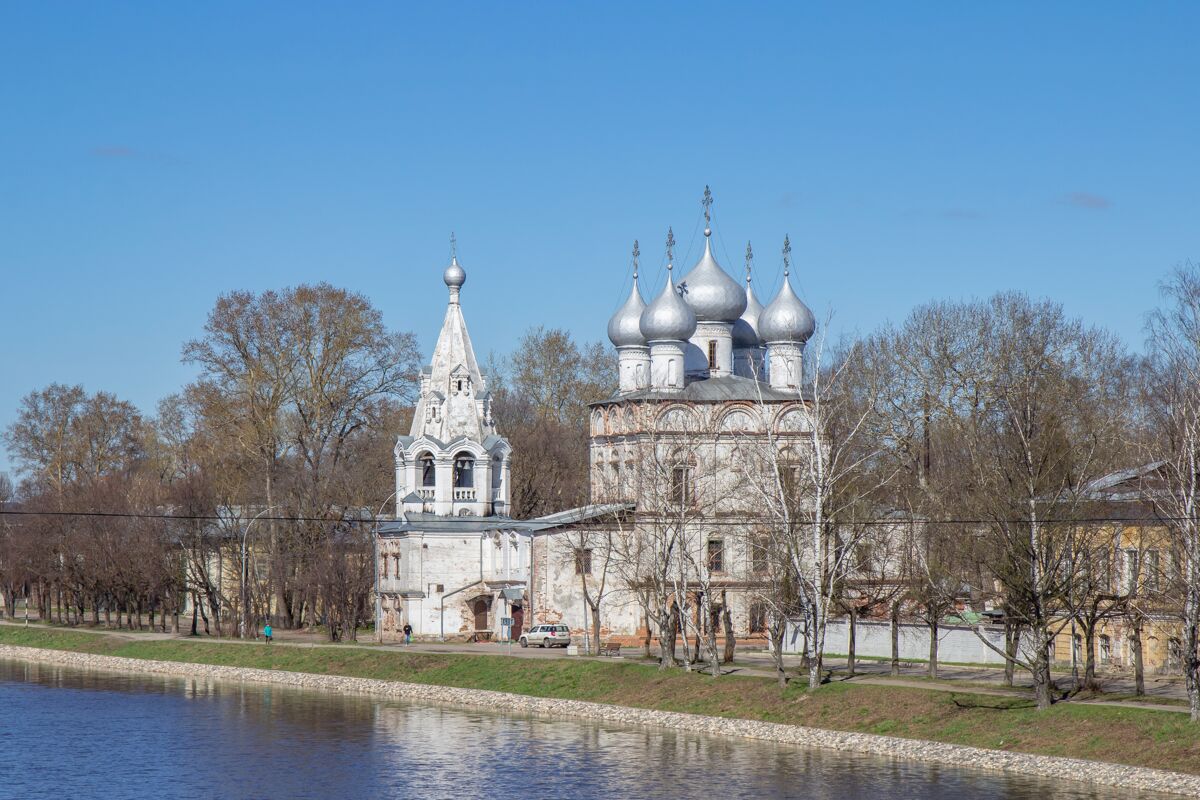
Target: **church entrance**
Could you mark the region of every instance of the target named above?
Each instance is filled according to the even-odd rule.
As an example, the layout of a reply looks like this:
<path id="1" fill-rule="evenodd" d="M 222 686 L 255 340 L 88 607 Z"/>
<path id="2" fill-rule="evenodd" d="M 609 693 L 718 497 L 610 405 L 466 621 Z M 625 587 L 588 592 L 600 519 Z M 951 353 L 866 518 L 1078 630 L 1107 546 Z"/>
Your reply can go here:
<path id="1" fill-rule="evenodd" d="M 524 614 L 523 607 L 519 604 L 514 604 L 511 611 L 512 621 L 513 619 L 510 636 L 511 640 L 516 641 L 520 638 L 523 628 L 523 618 Z"/>
<path id="2" fill-rule="evenodd" d="M 485 631 L 489 631 L 488 616 L 491 604 L 491 598 L 484 597 L 480 597 L 473 602 L 472 609 L 474 617 L 474 627 L 476 632 Z"/>

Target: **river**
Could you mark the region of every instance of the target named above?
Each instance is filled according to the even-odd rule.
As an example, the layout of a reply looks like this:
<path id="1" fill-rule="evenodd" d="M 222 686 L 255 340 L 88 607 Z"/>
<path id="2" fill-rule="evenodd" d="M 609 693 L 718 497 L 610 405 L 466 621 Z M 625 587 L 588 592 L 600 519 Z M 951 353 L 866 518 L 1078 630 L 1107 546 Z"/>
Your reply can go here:
<path id="1" fill-rule="evenodd" d="M 0 660 L 0 798 L 439 798 L 619 798 L 847 798 L 1019 800 L 1154 797 L 1082 785 L 879 758 L 582 721 L 523 717 L 303 691 L 275 686 L 115 674 Z"/>

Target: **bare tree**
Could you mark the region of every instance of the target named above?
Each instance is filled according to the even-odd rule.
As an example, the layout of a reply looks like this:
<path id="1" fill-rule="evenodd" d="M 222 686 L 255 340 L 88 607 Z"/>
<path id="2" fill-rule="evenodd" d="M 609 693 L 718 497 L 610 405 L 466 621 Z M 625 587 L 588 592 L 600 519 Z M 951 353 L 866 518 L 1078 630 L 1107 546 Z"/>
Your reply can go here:
<path id="1" fill-rule="evenodd" d="M 1167 306 L 1154 312 L 1149 319 L 1149 344 L 1151 349 L 1146 370 L 1148 388 L 1146 392 L 1149 435 L 1147 445 L 1154 460 L 1161 461 L 1161 482 L 1150 495 L 1165 524 L 1170 553 L 1169 583 L 1182 627 L 1182 659 L 1192 721 L 1200 723 L 1200 267 L 1190 264 L 1178 268 L 1161 286 Z"/>
<path id="2" fill-rule="evenodd" d="M 994 647 L 1007 660 L 1032 672 L 1039 709 L 1053 702 L 1049 650 L 1057 633 L 1077 615 L 1075 586 L 1087 562 L 1082 556 L 1088 541 L 1074 522 L 1090 482 L 1113 468 L 1129 418 L 1128 359 L 1111 335 L 1066 318 L 1057 304 L 1033 301 L 1020 294 L 1001 294 L 984 303 L 934 305 L 917 311 L 899 334 L 920 345 L 917 355 L 903 360 L 902 370 L 917 373 L 912 382 L 921 387 L 940 452 L 933 455 L 953 465 L 940 483 L 930 481 L 931 509 L 945 520 L 979 518 L 980 524 L 963 526 L 965 551 L 977 556 L 961 572 L 961 584 L 971 586 L 979 596 L 1001 604 L 1030 637 L 1030 652 L 1018 655 Z M 976 629 L 983 643 L 992 646 L 981 628 Z"/>
<path id="3" fill-rule="evenodd" d="M 782 570 L 773 577 L 782 581 L 781 597 L 794 591 L 796 607 L 803 619 L 809 691 L 815 690 L 822 680 L 822 663 L 828 621 L 855 566 L 855 557 L 873 525 L 880 498 L 893 473 L 880 463 L 881 443 L 873 434 L 881 387 L 879 373 L 866 369 L 859 343 L 854 343 L 826 360 L 824 332 L 809 347 L 812 352 L 804 398 L 805 425 L 786 436 L 774 428 L 765 403 L 759 402 L 760 428 L 766 435 L 739 439 L 741 460 L 748 465 L 746 481 L 763 511 L 763 532 L 767 538 L 767 551 L 783 559 Z"/>
<path id="4" fill-rule="evenodd" d="M 577 344 L 566 331 L 538 326 L 527 331 L 511 354 L 503 359 L 492 358 L 489 370 L 493 382 L 494 412 L 498 427 L 504 430 L 514 446 L 512 484 L 513 513 L 518 516 L 537 516 L 584 503 L 588 497 L 588 470 L 587 405 L 610 395 L 614 387 L 611 376 L 617 373 L 610 353 L 598 343 Z"/>

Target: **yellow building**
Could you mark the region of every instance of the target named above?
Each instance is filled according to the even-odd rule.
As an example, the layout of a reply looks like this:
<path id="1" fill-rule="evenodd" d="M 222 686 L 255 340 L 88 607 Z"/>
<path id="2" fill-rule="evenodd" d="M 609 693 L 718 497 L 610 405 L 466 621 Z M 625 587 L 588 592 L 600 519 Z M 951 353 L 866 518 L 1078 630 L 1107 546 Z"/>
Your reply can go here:
<path id="1" fill-rule="evenodd" d="M 1175 591 L 1177 568 L 1171 557 L 1167 528 L 1159 521 L 1150 498 L 1158 479 L 1158 464 L 1149 464 L 1100 478 L 1088 487 L 1088 501 L 1083 515 L 1090 519 L 1086 536 L 1092 545 L 1082 551 L 1088 562 L 1081 581 L 1086 605 L 1099 620 L 1095 629 L 1094 653 L 1098 671 L 1129 671 L 1133 669 L 1137 622 L 1140 626 L 1143 668 L 1147 674 L 1182 674 L 1181 625 Z M 1055 639 L 1053 657 L 1056 666 L 1086 665 L 1085 627 L 1077 622 L 1066 625 Z"/>

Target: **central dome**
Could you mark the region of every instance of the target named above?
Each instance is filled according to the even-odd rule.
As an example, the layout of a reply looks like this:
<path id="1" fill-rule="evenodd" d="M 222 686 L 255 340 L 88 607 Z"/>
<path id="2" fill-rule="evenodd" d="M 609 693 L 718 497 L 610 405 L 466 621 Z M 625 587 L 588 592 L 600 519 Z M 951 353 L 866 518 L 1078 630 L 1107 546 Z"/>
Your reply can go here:
<path id="1" fill-rule="evenodd" d="M 721 268 L 713 256 L 711 249 L 710 232 L 706 230 L 704 255 L 680 283 L 688 303 L 694 309 L 697 320 L 705 322 L 720 322 L 735 323 L 747 308 L 746 291 Z"/>

